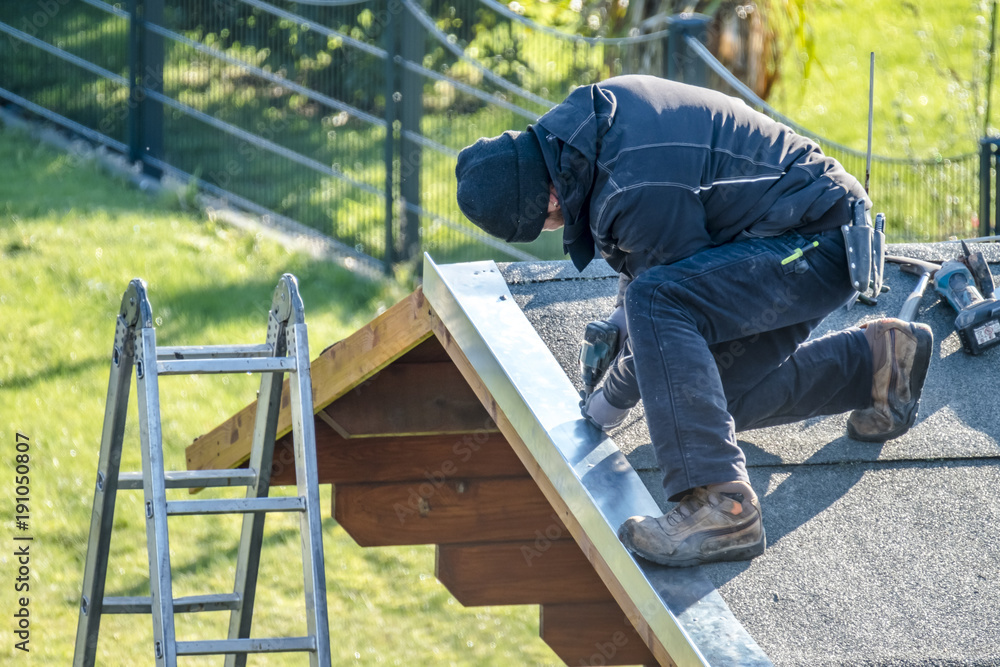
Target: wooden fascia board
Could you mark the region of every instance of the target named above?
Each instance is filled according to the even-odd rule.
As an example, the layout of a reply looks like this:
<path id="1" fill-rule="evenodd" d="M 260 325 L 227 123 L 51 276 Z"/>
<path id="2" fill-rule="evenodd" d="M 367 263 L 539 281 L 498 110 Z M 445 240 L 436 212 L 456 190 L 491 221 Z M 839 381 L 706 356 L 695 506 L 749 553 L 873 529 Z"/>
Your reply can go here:
<path id="1" fill-rule="evenodd" d="M 314 413 L 322 409 L 381 370 L 431 336 L 432 316 L 422 291 L 418 289 L 351 335 L 324 350 L 310 365 Z M 256 408 L 256 402 L 248 405 L 187 447 L 186 456 L 188 469 L 223 469 L 236 467 L 249 459 Z M 291 431 L 291 419 L 286 397 L 279 415 L 277 433 L 278 439 Z M 287 378 L 283 387 L 283 397 L 289 396 Z"/>

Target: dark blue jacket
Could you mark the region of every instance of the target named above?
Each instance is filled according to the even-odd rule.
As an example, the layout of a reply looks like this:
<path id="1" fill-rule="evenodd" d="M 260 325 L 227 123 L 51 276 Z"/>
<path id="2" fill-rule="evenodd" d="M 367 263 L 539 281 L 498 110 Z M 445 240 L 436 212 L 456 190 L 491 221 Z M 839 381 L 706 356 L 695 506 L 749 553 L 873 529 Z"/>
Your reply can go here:
<path id="1" fill-rule="evenodd" d="M 710 246 L 731 242 L 739 235 L 775 236 L 791 229 L 823 231 L 846 223 L 850 202 L 867 197 L 861 185 L 835 160 L 823 154 L 817 144 L 748 107 L 743 101 L 713 91 L 648 76 L 623 76 L 579 88 L 541 118 L 534 128 L 565 215 L 564 246 L 580 271 L 594 257 L 594 244 L 613 268 L 632 279 L 651 266 L 675 262 Z"/>

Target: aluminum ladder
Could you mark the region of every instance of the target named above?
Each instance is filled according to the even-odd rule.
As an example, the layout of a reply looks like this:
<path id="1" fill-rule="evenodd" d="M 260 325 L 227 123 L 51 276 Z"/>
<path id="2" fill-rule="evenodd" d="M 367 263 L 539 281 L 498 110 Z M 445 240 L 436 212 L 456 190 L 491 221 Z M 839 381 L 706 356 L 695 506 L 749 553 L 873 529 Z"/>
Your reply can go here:
<path id="1" fill-rule="evenodd" d="M 94 665 L 102 614 L 141 613 L 152 614 L 154 637 L 152 650 L 156 667 L 176 665 L 178 656 L 225 654 L 227 666 L 245 665 L 248 653 L 308 652 L 311 666 L 328 666 L 331 662 L 307 332 L 296 277 L 285 273 L 277 285 L 268 318 L 266 343 L 261 345 L 157 347 L 145 282 L 134 278 L 124 294 L 117 322 L 74 655 L 74 666 Z M 164 375 L 261 372 L 250 462 L 246 470 L 164 471 L 158 378 Z M 252 639 L 250 634 L 265 515 L 269 512 L 299 512 L 308 636 Z M 173 598 L 167 520 L 168 516 L 238 513 L 244 514 L 233 593 Z M 116 496 L 119 489 L 143 489 L 151 597 L 105 597 L 105 586 Z M 284 373 L 289 375 L 297 496 L 268 498 L 270 478 Z M 231 611 L 228 638 L 218 640 L 176 641 L 175 613 L 220 610 Z M 135 369 L 143 472 L 119 472 L 133 365 Z M 246 498 L 167 500 L 166 489 L 200 487 L 247 486 Z"/>

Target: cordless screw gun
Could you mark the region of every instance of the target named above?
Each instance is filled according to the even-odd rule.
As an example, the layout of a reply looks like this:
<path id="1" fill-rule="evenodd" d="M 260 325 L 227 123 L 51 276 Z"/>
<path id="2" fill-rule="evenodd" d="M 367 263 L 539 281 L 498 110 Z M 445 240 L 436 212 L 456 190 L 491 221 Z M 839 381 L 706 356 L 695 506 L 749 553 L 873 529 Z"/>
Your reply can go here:
<path id="1" fill-rule="evenodd" d="M 902 319 L 911 319 L 916 313 L 916 306 L 928 277 L 933 281 L 935 289 L 957 312 L 955 327 L 965 351 L 972 355 L 979 355 L 985 350 L 1000 343 L 1000 301 L 994 298 L 995 290 L 993 278 L 982 251 L 970 252 L 963 241 L 964 256 L 954 260 L 949 260 L 940 265 L 904 257 L 893 257 L 889 259 L 902 265 L 902 270 L 924 276 L 903 310 L 900 315 Z"/>
<path id="2" fill-rule="evenodd" d="M 586 327 L 580 350 L 579 358 L 582 381 L 584 386 L 585 396 L 590 396 L 614 359 L 617 353 L 618 327 L 610 322 L 601 320 L 588 323 Z"/>
<path id="3" fill-rule="evenodd" d="M 986 299 L 977 287 L 975 278 L 966 263 L 959 260 L 947 260 L 937 271 L 934 278 L 935 289 L 959 312 L 954 324 L 966 352 L 973 355 L 978 355 L 988 348 L 1000 343 L 1000 302 L 992 297 L 993 289 L 992 277 L 987 267 L 988 287 L 984 281 L 983 288 L 991 297 Z"/>

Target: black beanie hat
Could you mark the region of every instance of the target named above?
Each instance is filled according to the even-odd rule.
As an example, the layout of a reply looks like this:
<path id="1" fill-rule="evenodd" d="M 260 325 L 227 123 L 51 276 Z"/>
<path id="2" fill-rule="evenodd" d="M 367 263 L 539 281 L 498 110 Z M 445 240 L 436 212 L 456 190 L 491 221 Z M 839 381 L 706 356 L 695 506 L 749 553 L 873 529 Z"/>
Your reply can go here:
<path id="1" fill-rule="evenodd" d="M 458 205 L 463 213 L 481 229 L 508 242 L 531 242 L 539 236 L 548 213 L 550 179 L 537 138 L 530 127 L 526 132 L 509 131 L 497 137 L 481 139 L 459 153 L 456 169 Z"/>

